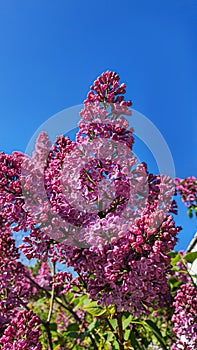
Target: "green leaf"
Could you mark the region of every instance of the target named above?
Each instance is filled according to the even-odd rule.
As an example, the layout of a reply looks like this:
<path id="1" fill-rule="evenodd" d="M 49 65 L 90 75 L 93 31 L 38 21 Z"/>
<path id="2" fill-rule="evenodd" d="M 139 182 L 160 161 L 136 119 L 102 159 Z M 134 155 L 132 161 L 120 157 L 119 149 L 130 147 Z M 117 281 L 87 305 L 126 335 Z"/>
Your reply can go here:
<path id="1" fill-rule="evenodd" d="M 95 320 L 91 323 L 90 323 L 86 331 L 82 334 L 79 335 L 81 336 L 79 336 L 82 341 L 87 335 L 88 337 L 88 334 L 92 332 L 94 329 L 95 328 L 98 326 L 99 322 L 99 320 Z"/>
<path id="2" fill-rule="evenodd" d="M 131 344 L 135 349 L 136 350 L 143 350 L 138 342 L 136 338 L 136 334 L 132 331 L 131 330 L 129 338 L 131 342 Z"/>
<path id="3" fill-rule="evenodd" d="M 107 310 L 106 308 L 102 308 L 102 307 L 98 305 L 96 301 L 93 301 L 83 307 L 83 310 L 89 313 L 94 316 L 100 316 L 104 317 L 106 316 L 107 318 L 108 314 Z"/>
<path id="4" fill-rule="evenodd" d="M 171 261 L 171 265 L 173 266 L 177 264 L 181 259 L 181 257 L 180 253 L 178 253 L 175 255 L 176 256 L 172 258 Z"/>
<path id="5" fill-rule="evenodd" d="M 122 323 L 123 325 L 123 330 L 125 330 L 131 322 L 132 318 L 132 315 L 129 316 L 129 317 L 122 321 L 124 322 Z"/>
<path id="6" fill-rule="evenodd" d="M 177 254 L 178 252 L 175 251 L 171 251 L 166 254 L 168 255 L 172 258 L 174 258 Z"/>
<path id="7" fill-rule="evenodd" d="M 193 252 L 190 252 L 188 253 L 183 257 L 187 262 L 192 263 L 197 259 L 197 251 Z"/>
<path id="8" fill-rule="evenodd" d="M 176 277 L 173 276 L 168 279 L 168 283 L 171 288 L 171 289 L 179 287 L 181 283 Z"/>
<path id="9" fill-rule="evenodd" d="M 115 331 L 116 327 L 117 329 L 117 320 L 115 319 L 109 319 L 109 322 Z"/>
<path id="10" fill-rule="evenodd" d="M 107 341 L 104 345 L 100 345 L 102 346 L 98 349 L 107 350 L 111 349 L 111 342 L 109 342 Z M 104 347 L 103 348 L 103 346 L 104 346 Z"/>
<path id="11" fill-rule="evenodd" d="M 115 314 L 116 310 L 115 306 L 113 305 L 109 305 L 111 306 L 107 306 L 106 308 L 108 315 L 114 316 L 113 315 Z"/>
<path id="12" fill-rule="evenodd" d="M 47 298 L 45 297 L 43 298 L 41 298 L 37 300 L 34 304 L 34 305 L 37 309 L 37 306 L 39 308 L 41 306 L 45 305 L 49 302 Z"/>
<path id="13" fill-rule="evenodd" d="M 193 216 L 192 208 L 190 208 L 192 207 L 188 208 L 187 212 L 189 217 L 192 218 Z"/>
<path id="14" fill-rule="evenodd" d="M 73 301 L 75 305 L 74 310 L 75 311 L 82 306 L 87 304 L 90 303 L 91 300 L 86 296 L 88 295 L 84 295 L 79 297 L 74 299 Z"/>
<path id="15" fill-rule="evenodd" d="M 74 298 L 74 293 L 73 292 L 69 292 L 69 290 L 66 294 L 66 298 L 69 303 L 73 303 L 72 302 Z"/>
<path id="16" fill-rule="evenodd" d="M 119 345 L 116 339 L 113 343 L 113 350 L 119 350 L 120 348 L 119 349 Z"/>
<path id="17" fill-rule="evenodd" d="M 150 320 L 146 320 L 145 322 L 148 326 L 149 328 L 155 336 L 164 350 L 167 350 L 166 343 L 165 345 L 165 341 L 159 329 L 156 324 L 152 321 Z"/>
<path id="18" fill-rule="evenodd" d="M 171 268 L 172 271 L 179 271 L 179 267 L 177 266 L 173 266 L 175 267 Z"/>
<path id="19" fill-rule="evenodd" d="M 76 332 L 68 332 L 67 335 L 72 338 L 79 338 L 79 334 Z"/>
<path id="20" fill-rule="evenodd" d="M 115 336 L 113 332 L 109 331 L 105 333 L 107 334 L 107 340 L 108 342 L 112 342 L 113 338 L 114 340 L 114 336 Z"/>
<path id="21" fill-rule="evenodd" d="M 94 328 L 98 326 L 99 322 L 99 320 L 94 320 L 94 321 L 90 323 L 87 329 L 87 332 L 91 332 Z"/>
<path id="22" fill-rule="evenodd" d="M 126 341 L 129 339 L 131 331 L 132 330 L 128 329 L 125 331 L 124 338 Z"/>
<path id="23" fill-rule="evenodd" d="M 79 330 L 79 327 L 77 323 L 75 323 L 68 325 L 68 327 L 66 329 L 67 332 L 72 332 L 70 331 L 75 332 Z"/>

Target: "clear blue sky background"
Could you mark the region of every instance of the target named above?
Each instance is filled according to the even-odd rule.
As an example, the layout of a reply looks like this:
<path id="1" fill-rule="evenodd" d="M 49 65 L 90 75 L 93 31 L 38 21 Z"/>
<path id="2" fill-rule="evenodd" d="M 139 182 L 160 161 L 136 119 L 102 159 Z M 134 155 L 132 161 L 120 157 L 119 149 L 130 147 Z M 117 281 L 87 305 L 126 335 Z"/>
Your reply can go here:
<path id="1" fill-rule="evenodd" d="M 51 116 L 65 108 L 82 103 L 93 80 L 103 71 L 107 69 L 118 71 L 122 81 L 127 83 L 127 96 L 133 100 L 135 109 L 147 116 L 158 128 L 165 138 L 172 153 L 178 177 L 197 176 L 197 64 L 197 20 L 197 0 L 144 1 L 140 0 L 102 0 L 98 1 L 82 0 L 0 0 L 0 7 L 0 131 L 0 149 L 8 153 L 14 150 L 24 151 L 31 136 L 40 125 Z M 176 222 L 185 228 L 180 235 L 179 248 L 186 248 L 196 229 L 196 220 L 188 220 L 184 206 L 180 204 L 180 214 Z"/>

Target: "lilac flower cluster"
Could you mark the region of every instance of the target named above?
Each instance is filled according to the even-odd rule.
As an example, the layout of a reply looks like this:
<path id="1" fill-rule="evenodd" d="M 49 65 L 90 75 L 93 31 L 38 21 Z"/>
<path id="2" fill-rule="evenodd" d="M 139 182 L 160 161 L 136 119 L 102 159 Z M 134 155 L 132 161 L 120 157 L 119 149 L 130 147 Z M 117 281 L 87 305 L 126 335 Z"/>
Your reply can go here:
<path id="1" fill-rule="evenodd" d="M 176 350 L 180 349 L 187 350 L 193 350 L 197 348 L 197 291 L 194 285 L 188 283 L 182 285 L 178 291 L 174 303 L 175 311 L 171 321 L 174 322 L 174 326 L 173 330 L 177 337 L 177 342 L 172 346 L 171 350 Z"/>
<path id="2" fill-rule="evenodd" d="M 107 305 L 116 304 L 119 311 L 127 310 L 133 313 L 133 316 L 139 317 L 143 314 L 148 314 L 150 305 L 155 308 L 165 305 L 166 297 L 168 293 L 168 287 L 166 275 L 170 264 L 169 257 L 166 253 L 173 248 L 176 242 L 176 236 L 180 228 L 176 228 L 171 216 L 169 215 L 158 230 L 150 229 L 151 215 L 147 213 L 142 220 L 138 220 L 135 225 L 131 225 L 130 231 L 126 232 L 124 237 L 107 246 L 103 246 L 99 248 L 85 249 L 65 247 L 65 253 L 67 257 L 67 263 L 83 276 L 83 278 L 87 285 L 87 289 L 91 298 L 96 300 L 103 305 Z"/>
<path id="3" fill-rule="evenodd" d="M 98 137 L 109 139 L 113 141 L 117 141 L 125 144 L 131 149 L 134 142 L 133 133 L 133 128 L 127 129 L 128 123 L 125 119 L 119 119 L 114 121 L 106 119 L 104 121 L 96 119 L 97 120 L 90 121 L 88 119 L 89 117 L 87 116 L 91 108 L 90 118 L 95 117 L 94 110 L 95 112 L 95 105 L 91 105 L 87 110 L 87 106 L 85 112 L 81 113 L 83 119 L 79 123 L 80 129 L 76 137 L 77 142 L 82 142 L 84 139 L 84 135 L 90 139 Z M 87 125 L 87 120 L 88 120 L 88 124 Z"/>
<path id="4" fill-rule="evenodd" d="M 19 350 L 42 350 L 41 343 L 39 342 L 40 332 L 40 325 L 38 317 L 31 311 L 23 310 L 25 311 L 20 311 L 16 312 L 14 316 L 4 332 L 4 335 L 0 339 L 0 349 L 5 350 L 14 350 L 12 349 Z"/>
<path id="5" fill-rule="evenodd" d="M 1 233 L 0 238 L 0 272 L 1 270 L 0 279 L 0 328 L 4 328 L 5 324 L 7 324 L 15 313 L 16 309 L 27 304 L 28 298 L 32 295 L 33 291 L 33 287 L 28 278 L 29 272 L 25 266 L 18 262 L 19 254 L 18 250 L 15 245 L 15 241 L 12 237 L 10 228 L 6 227 L 7 221 L 6 224 L 0 216 L 0 229 Z"/>
<path id="6" fill-rule="evenodd" d="M 35 280 L 39 285 L 40 286 L 47 290 L 49 290 L 51 286 L 50 287 L 51 281 L 51 273 L 49 265 L 47 261 L 43 261 L 45 262 L 42 262 L 41 266 L 35 279 Z"/>
<path id="7" fill-rule="evenodd" d="M 192 205 L 197 206 L 197 180 L 194 176 L 190 176 L 190 177 L 184 179 L 176 178 L 175 180 L 175 184 L 177 189 L 181 196 L 183 202 L 187 207 L 191 207 Z"/>
<path id="8" fill-rule="evenodd" d="M 116 103 L 120 104 L 120 106 L 124 105 L 127 106 L 131 106 L 132 102 L 130 101 L 126 102 L 123 95 L 126 93 L 126 85 L 127 84 L 123 83 L 119 85 L 120 76 L 115 72 L 107 71 L 103 73 L 94 81 L 94 84 L 90 87 L 91 91 L 88 93 L 87 100 L 85 100 L 85 104 L 91 102 L 99 101 L 100 102 Z"/>
<path id="9" fill-rule="evenodd" d="M 72 281 L 73 279 L 72 274 L 67 272 L 68 271 L 63 271 L 65 272 L 60 272 L 56 273 L 53 277 L 53 281 L 52 282 L 55 287 L 61 287 L 60 295 L 65 293 L 69 290 L 71 290 Z"/>
<path id="10" fill-rule="evenodd" d="M 5 221 L 6 221 L 6 225 L 14 225 L 13 230 L 17 231 L 22 230 L 26 230 L 26 225 L 27 215 L 23 208 L 24 201 L 22 196 L 21 179 L 21 165 L 23 161 L 23 155 L 19 152 L 13 152 L 12 155 L 8 155 L 0 151 L 0 214 Z"/>
<path id="11" fill-rule="evenodd" d="M 63 136 L 59 136 L 52 148 L 46 134 L 42 133 L 37 142 L 36 150 L 32 158 L 25 158 L 23 165 L 23 186 L 28 195 L 24 205 L 28 213 L 32 215 L 32 219 L 30 227 L 30 235 L 25 238 L 21 249 L 28 258 L 33 257 L 44 259 L 48 258 L 61 261 L 75 268 L 76 272 L 82 274 L 91 298 L 95 299 L 103 305 L 116 304 L 119 310 L 130 310 L 138 317 L 143 313 L 147 313 L 150 306 L 157 307 L 164 304 L 168 287 L 166 275 L 170 264 L 168 252 L 173 249 L 177 241 L 176 236 L 181 227 L 175 227 L 172 217 L 166 214 L 172 207 L 172 185 L 167 177 L 155 176 L 148 173 L 147 166 L 143 163 L 139 164 L 131 174 L 131 180 L 128 187 L 128 175 L 127 168 L 137 163 L 132 153 L 133 138 L 132 134 L 133 130 L 128 130 L 128 122 L 111 108 L 111 118 L 106 106 L 99 103 L 113 102 L 108 100 L 107 93 L 113 90 L 114 96 L 125 93 L 125 89 L 117 90 L 118 77 L 108 73 L 101 78 L 103 84 L 107 81 L 106 86 L 102 87 L 102 97 L 98 90 L 98 82 L 94 84 L 94 94 L 89 94 L 82 114 L 82 120 L 79 124 L 80 129 L 77 138 L 77 142 L 73 142 Z M 121 166 L 114 162 L 101 159 L 92 160 L 83 164 L 83 170 L 79 171 L 79 179 L 76 185 L 81 197 L 70 190 L 76 178 L 75 173 L 79 167 L 79 155 L 83 150 L 82 146 L 87 151 L 89 146 L 92 152 L 98 150 L 101 154 L 103 143 L 110 141 L 109 151 L 106 146 L 102 157 L 108 160 L 106 152 L 112 153 L 113 141 L 121 145 L 120 151 L 126 156 L 121 158 Z M 104 173 L 110 178 L 112 170 L 115 184 L 114 197 L 119 200 L 118 205 L 114 200 L 107 210 L 93 211 L 81 210 L 87 207 L 85 203 L 98 201 L 97 184 L 106 180 Z M 77 237 L 78 228 L 91 243 L 99 233 L 101 238 L 104 230 L 109 236 L 117 230 L 117 234 L 110 243 L 99 245 L 99 238 L 91 248 L 77 248 L 70 245 L 68 241 L 54 245 L 54 239 L 65 240 L 65 231 L 69 233 L 69 225 L 75 225 L 75 230 L 70 238 Z M 128 204 L 128 194 L 129 190 L 135 200 L 136 192 L 142 194 L 132 203 L 141 215 L 131 216 L 131 209 Z M 132 193 L 131 184 L 136 191 Z M 110 77 L 115 79 L 113 85 Z M 123 208 L 124 216 L 120 215 Z M 128 108 L 129 104 L 123 104 Z"/>

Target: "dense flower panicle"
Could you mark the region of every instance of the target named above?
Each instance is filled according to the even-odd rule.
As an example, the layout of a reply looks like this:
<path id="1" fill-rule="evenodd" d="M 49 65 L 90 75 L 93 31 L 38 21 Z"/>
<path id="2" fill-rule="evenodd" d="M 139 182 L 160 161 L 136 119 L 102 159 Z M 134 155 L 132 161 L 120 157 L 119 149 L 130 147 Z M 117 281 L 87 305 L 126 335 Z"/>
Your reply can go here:
<path id="1" fill-rule="evenodd" d="M 57 288 L 59 288 L 60 292 L 60 294 L 64 294 L 65 293 L 69 290 L 71 293 L 72 291 L 72 287 L 80 285 L 78 276 L 73 278 L 72 273 L 68 273 L 67 271 L 62 271 L 64 272 L 59 272 L 54 275 L 53 277 L 52 284 Z M 76 294 L 76 291 L 75 292 Z"/>
<path id="2" fill-rule="evenodd" d="M 175 311 L 171 321 L 175 324 L 173 330 L 177 337 L 177 342 L 173 345 L 171 349 L 174 350 L 182 349 L 183 350 L 193 350 L 197 348 L 197 291 L 193 284 L 187 283 L 181 286 L 176 295 L 174 303 Z"/>
<path id="3" fill-rule="evenodd" d="M 40 223 L 47 218 L 47 213 L 50 208 L 45 191 L 44 176 L 44 170 L 47 164 L 48 155 L 50 150 L 50 144 L 47 133 L 43 132 L 38 136 L 35 147 L 36 149 L 33 153 L 32 157 L 28 156 L 25 157 L 21 166 L 21 182 L 23 195 L 25 203 L 24 207 L 28 214 L 32 218 L 29 221 L 29 227 Z"/>
<path id="4" fill-rule="evenodd" d="M 51 271 L 49 265 L 50 264 L 46 261 L 42 262 L 41 266 L 35 279 L 39 286 L 43 287 L 44 289 L 48 290 L 50 289 L 51 277 Z"/>
<path id="5" fill-rule="evenodd" d="M 136 192 L 136 189 L 141 186 L 142 181 L 146 183 L 147 172 L 138 166 L 135 171 L 128 173 L 127 168 L 131 168 L 136 162 L 136 161 L 128 147 L 124 149 L 121 144 L 114 141 L 109 145 L 107 140 L 99 138 L 89 144 L 86 139 L 77 146 L 66 138 L 61 138 L 61 144 L 64 143 L 64 147 L 58 147 L 59 139 L 56 143 L 56 147 L 50 151 L 48 159 L 48 166 L 45 172 L 45 186 L 49 202 L 53 211 L 57 215 L 52 217 L 51 224 L 48 215 L 44 221 L 45 229 L 50 229 L 54 222 L 55 230 L 62 228 L 60 232 L 64 232 L 67 223 L 80 227 L 87 226 L 88 223 L 95 223 L 98 217 L 104 217 L 115 208 L 117 213 L 123 209 L 128 201 L 129 194 L 133 193 L 132 198 L 134 208 L 134 200 L 137 195 L 137 201 L 136 206 L 139 206 L 139 196 Z M 103 210 L 97 209 L 90 204 L 98 200 L 98 194 L 102 200 Z M 113 159 L 112 163 L 111 158 L 113 152 L 126 156 L 120 160 L 116 154 Z M 130 185 L 128 180 L 132 179 L 132 184 L 133 192 L 130 191 Z M 102 180 L 102 191 L 98 192 L 99 184 Z M 94 159 L 92 157 L 92 152 L 96 153 Z M 104 204 L 105 202 L 109 204 L 108 209 Z M 140 188 L 142 197 L 143 189 Z M 136 176 L 140 171 L 140 177 Z M 105 198 L 111 198 L 108 202 Z M 84 151 L 86 156 L 81 155 Z M 99 152 L 100 158 L 96 157 Z M 109 191 L 111 186 L 112 193 Z"/>
<path id="6" fill-rule="evenodd" d="M 128 147 L 129 147 L 131 150 L 134 142 L 133 133 L 133 129 L 128 130 L 124 127 L 120 128 L 120 124 L 116 121 L 112 123 L 106 120 L 105 123 L 97 122 L 92 122 L 87 125 L 87 124 L 82 122 L 79 124 L 80 128 L 80 129 L 76 137 L 76 138 L 78 142 L 82 142 L 84 138 L 84 136 L 88 137 L 90 140 L 97 137 L 105 139 L 109 139 L 109 141 L 117 141 L 123 143 Z"/>
<path id="7" fill-rule="evenodd" d="M 119 79 L 120 81 L 119 75 L 115 72 L 107 71 L 103 73 L 93 82 L 95 83 L 91 86 L 91 90 L 88 94 L 87 99 L 85 102 L 85 104 L 88 102 L 96 102 L 94 101 L 113 103 L 119 103 L 123 105 L 131 106 L 132 102 L 131 101 L 125 102 L 124 100 L 124 96 L 123 96 L 126 92 L 126 84 L 122 83 L 124 84 L 119 85 Z"/>
<path id="8" fill-rule="evenodd" d="M 23 209 L 24 201 L 22 196 L 21 179 L 21 165 L 23 161 L 24 155 L 19 152 L 13 152 L 11 156 L 0 152 L 0 214 L 6 221 L 6 225 L 11 225 L 15 224 L 14 230 L 17 231 L 22 230 L 26 230 L 26 223 L 27 215 Z"/>
<path id="9" fill-rule="evenodd" d="M 73 266 L 83 277 L 87 284 L 87 289 L 90 293 L 90 297 L 97 300 L 103 305 L 110 305 L 114 303 L 117 305 L 119 311 L 126 310 L 133 312 L 133 315 L 139 317 L 144 313 L 149 313 L 148 307 L 156 303 L 156 306 L 165 304 L 166 295 L 168 292 L 168 287 L 166 275 L 170 264 L 170 259 L 167 254 L 169 250 L 173 249 L 176 242 L 176 236 L 180 228 L 176 228 L 172 219 L 169 215 L 158 230 L 150 230 L 148 224 L 151 219 L 149 215 L 144 216 L 141 221 L 140 218 L 127 234 L 122 238 L 110 245 L 92 249 L 86 249 L 82 250 L 78 248 L 65 247 L 65 252 L 67 257 L 68 265 Z"/>
<path id="10" fill-rule="evenodd" d="M 32 157 L 40 167 L 45 167 L 47 162 L 49 150 L 51 147 L 51 142 L 46 132 L 42 131 L 38 136 L 37 141 L 35 146 L 35 150 L 33 153 Z"/>
<path id="11" fill-rule="evenodd" d="M 0 272 L 1 270 L 0 279 L 0 328 L 5 326 L 9 321 L 17 308 L 26 304 L 28 299 L 33 293 L 33 286 L 28 278 L 29 272 L 26 267 L 21 264 L 18 260 L 19 258 L 19 254 L 18 250 L 15 245 L 15 241 L 12 237 L 10 229 L 5 226 L 0 225 Z"/>
<path id="12" fill-rule="evenodd" d="M 14 350 L 12 349 L 19 350 L 41 350 L 42 348 L 40 341 L 39 343 L 39 338 L 41 334 L 40 329 L 40 323 L 38 317 L 31 311 L 23 310 L 25 311 L 18 311 L 15 315 L 10 322 L 8 326 L 4 331 L 3 335 L 0 339 L 0 349 L 5 350 Z"/>
<path id="13" fill-rule="evenodd" d="M 177 189 L 181 196 L 183 202 L 187 207 L 191 207 L 193 205 L 197 207 L 197 178 L 193 176 L 191 176 L 189 177 L 184 179 L 176 178 L 175 180 L 175 184 Z"/>
<path id="14" fill-rule="evenodd" d="M 107 220 L 111 223 L 115 220 L 114 225 L 111 229 L 121 231 L 121 227 L 117 226 L 118 223 L 116 219 L 117 213 L 120 226 L 124 224 L 126 216 L 129 221 L 133 220 L 133 208 L 136 207 L 138 212 L 143 214 L 142 210 L 145 204 L 145 200 L 148 195 L 146 187 L 150 184 L 150 193 L 149 200 L 153 200 L 153 194 L 156 187 L 157 189 L 157 200 L 153 205 L 152 211 L 157 209 L 158 217 L 157 221 L 161 223 L 165 216 L 163 214 L 167 213 L 171 205 L 171 199 L 172 195 L 171 186 L 167 177 L 160 178 L 158 188 L 153 184 L 152 178 L 147 185 L 148 172 L 144 163 L 137 165 L 135 170 L 129 172 L 127 168 L 132 168 L 136 162 L 135 158 L 126 146 L 126 148 L 114 146 L 115 141 L 107 147 L 106 139 L 96 138 L 89 144 L 86 142 L 79 144 L 85 148 L 85 164 L 81 155 L 81 162 L 78 161 L 83 148 L 73 148 L 71 153 L 58 151 L 58 155 L 61 159 L 58 168 L 56 158 L 53 151 L 52 157 L 45 172 L 46 184 L 46 188 L 51 205 L 58 216 L 70 223 L 80 227 L 86 226 L 85 230 L 94 233 L 95 238 L 95 231 L 93 225 L 98 231 L 101 224 L 107 231 Z M 110 197 L 115 199 L 115 203 L 111 199 L 111 205 L 104 211 L 89 212 L 90 206 L 85 212 L 86 206 L 84 199 L 90 202 L 98 200 L 97 186 L 100 181 L 106 181 L 106 174 L 110 181 L 106 185 L 106 189 L 99 194 L 102 199 L 102 203 L 105 202 L 105 193 Z M 113 162 L 108 158 L 107 151 L 110 157 L 113 153 L 113 147 L 115 147 L 115 153 L 119 152 L 124 158 L 113 157 Z M 111 174 L 113 174 L 114 184 L 114 194 L 110 195 L 110 187 L 113 183 Z M 88 152 L 95 153 L 95 158 L 88 162 Z M 120 213 L 125 206 L 126 208 L 123 218 L 124 222 L 120 221 Z M 97 152 L 99 152 L 101 159 L 96 158 Z M 62 163 L 63 163 L 66 171 L 62 170 Z M 127 202 L 130 196 L 130 208 Z M 56 216 L 55 222 L 57 227 L 58 221 Z M 87 223 L 91 224 L 90 231 Z M 121 167 L 116 161 L 121 162 Z M 169 208 L 164 208 L 165 203 Z M 72 192 L 73 185 L 75 192 Z M 81 211 L 78 209 L 81 204 Z M 87 231 L 83 234 L 88 235 Z M 104 156 L 101 157 L 102 151 Z M 65 190 L 67 191 L 65 196 Z"/>
<path id="15" fill-rule="evenodd" d="M 30 260 L 34 258 L 39 260 L 37 261 L 47 261 L 48 257 L 51 257 L 53 254 L 53 248 L 54 240 L 49 237 L 46 233 L 42 231 L 39 227 L 31 226 L 29 230 L 29 235 L 24 237 L 23 236 L 22 242 L 23 242 L 19 247 L 19 248 L 23 253 L 29 261 Z"/>
<path id="16" fill-rule="evenodd" d="M 81 219 L 83 222 L 83 214 L 78 209 L 74 207 L 70 204 L 70 200 L 65 196 L 64 191 L 64 184 L 62 181 L 61 173 L 67 155 L 76 148 L 76 144 L 68 139 L 68 138 L 63 136 L 57 139 L 55 144 L 52 148 L 49 154 L 48 161 L 48 166 L 45 172 L 45 187 L 48 199 L 52 209 L 53 213 L 57 213 L 59 217 L 63 219 L 65 222 L 69 222 L 77 226 L 81 223 Z M 52 222 L 54 221 L 54 225 L 57 229 L 58 221 L 58 216 Z M 61 227 L 61 223 L 59 220 L 59 224 Z M 74 169 L 74 164 L 72 164 Z"/>
<path id="17" fill-rule="evenodd" d="M 54 214 L 54 210 L 53 205 L 51 205 L 48 199 L 47 182 L 48 180 L 44 178 L 44 171 L 48 161 L 52 158 L 56 156 L 54 161 L 56 170 L 57 170 L 61 161 L 60 157 L 61 153 L 60 150 L 64 149 L 64 138 L 58 137 L 57 142 L 53 147 L 50 147 L 50 143 L 47 135 L 44 131 L 38 138 L 36 144 L 36 150 L 33 154 L 33 158 L 26 157 L 22 165 L 22 171 L 23 177 L 22 182 L 23 194 L 25 198 L 25 208 L 28 213 L 28 219 L 27 223 L 30 234 L 22 239 L 24 243 L 20 247 L 24 254 L 28 259 L 35 258 L 46 261 L 50 254 L 49 252 L 54 242 L 53 238 L 50 237 L 58 224 L 52 221 Z M 47 172 L 51 181 L 56 180 L 51 178 L 49 172 Z"/>

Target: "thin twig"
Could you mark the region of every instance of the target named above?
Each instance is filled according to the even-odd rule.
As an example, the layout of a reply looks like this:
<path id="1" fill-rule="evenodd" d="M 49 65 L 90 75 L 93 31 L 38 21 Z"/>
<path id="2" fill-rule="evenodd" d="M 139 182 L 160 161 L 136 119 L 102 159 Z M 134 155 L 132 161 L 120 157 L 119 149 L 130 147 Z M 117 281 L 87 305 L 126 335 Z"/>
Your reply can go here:
<path id="1" fill-rule="evenodd" d="M 55 287 L 53 283 L 52 285 L 52 289 L 50 303 L 49 313 L 48 314 L 47 321 L 49 324 L 52 316 L 52 314 L 53 308 L 55 296 Z M 55 274 L 55 261 L 52 265 L 52 279 Z"/>
<path id="2" fill-rule="evenodd" d="M 50 323 L 48 322 L 44 322 L 43 324 L 46 330 L 47 335 L 48 337 L 48 341 L 50 350 L 53 350 L 53 345 L 51 333 L 50 327 Z"/>
<path id="3" fill-rule="evenodd" d="M 119 342 L 120 350 L 124 350 L 124 337 L 122 323 L 122 314 L 121 312 L 117 312 L 116 315 L 118 326 L 118 334 Z"/>

